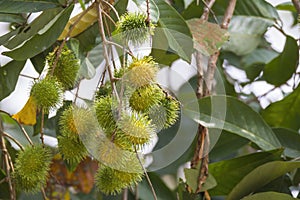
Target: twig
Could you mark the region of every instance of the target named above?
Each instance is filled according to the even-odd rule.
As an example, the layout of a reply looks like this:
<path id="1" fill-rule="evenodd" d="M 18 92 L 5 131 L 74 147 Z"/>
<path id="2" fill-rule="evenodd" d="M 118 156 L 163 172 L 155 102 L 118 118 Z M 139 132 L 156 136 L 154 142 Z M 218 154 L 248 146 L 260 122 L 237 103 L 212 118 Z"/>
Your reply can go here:
<path id="1" fill-rule="evenodd" d="M 78 98 L 79 90 L 81 81 L 79 81 L 75 94 L 74 102 L 75 104 Z"/>
<path id="2" fill-rule="evenodd" d="M 114 79 L 111 68 L 110 67 L 110 60 L 108 55 L 108 51 L 106 46 L 108 42 L 105 35 L 103 21 L 102 15 L 102 11 L 100 3 L 97 0 L 96 4 L 97 3 L 98 22 L 99 31 L 102 39 L 103 48 L 104 52 L 104 57 L 106 62 L 106 66 L 111 82 L 112 89 L 115 93 L 116 97 L 119 103 L 119 97 L 114 83 Z"/>
<path id="3" fill-rule="evenodd" d="M 41 112 L 41 118 L 40 133 L 40 137 L 43 147 L 44 145 L 44 131 L 43 133 L 44 125 L 44 111 L 42 107 Z"/>
<path id="4" fill-rule="evenodd" d="M 7 177 L 4 178 L 0 180 L 0 185 L 5 182 L 7 182 Z"/>
<path id="5" fill-rule="evenodd" d="M 116 14 L 118 21 L 120 18 L 118 12 L 113 5 L 112 6 L 109 2 L 105 1 L 102 1 L 102 2 L 107 4 L 114 12 Z"/>
<path id="6" fill-rule="evenodd" d="M 22 74 L 20 74 L 18 75 L 26 78 L 29 78 L 34 80 L 39 79 L 28 75 Z"/>
<path id="7" fill-rule="evenodd" d="M 60 56 L 63 48 L 67 40 L 70 36 L 72 32 L 76 26 L 76 24 L 78 24 L 82 18 L 87 12 L 93 8 L 93 5 L 91 5 L 91 6 L 87 8 L 87 9 L 83 11 L 76 21 L 71 25 L 69 31 L 68 31 L 66 36 L 63 40 L 61 44 L 57 50 L 56 55 L 56 57 L 52 66 L 51 73 L 52 74 L 53 74 L 58 62 Z"/>
<path id="8" fill-rule="evenodd" d="M 19 146 L 21 150 L 24 150 L 24 146 L 23 148 L 22 144 L 9 134 L 3 131 L 2 133 L 4 137 L 6 137 L 10 139 Z"/>
<path id="9" fill-rule="evenodd" d="M 202 64 L 201 60 L 202 62 L 203 58 L 202 60 L 202 55 L 198 50 L 196 53 L 196 58 L 197 74 L 197 84 L 196 95 L 198 99 L 202 97 L 203 97 L 204 83 L 204 74 Z"/>
<path id="10" fill-rule="evenodd" d="M 0 117 L 0 140 L 1 150 L 2 152 L 5 165 L 6 174 L 9 188 L 10 195 L 10 199 L 12 200 L 16 200 L 16 195 L 15 188 L 12 181 L 11 172 L 11 167 L 10 165 L 8 156 L 9 154 L 7 150 L 4 138 L 3 129 L 3 125 L 1 115 Z"/>
<path id="11" fill-rule="evenodd" d="M 292 2 L 297 11 L 298 15 L 300 15 L 300 1 L 298 0 L 292 0 Z"/>
<path id="12" fill-rule="evenodd" d="M 215 0 L 211 0 L 207 3 L 204 1 L 206 0 L 202 0 L 202 1 L 205 6 L 203 13 L 201 17 L 201 19 L 206 20 L 208 20 L 209 14 L 210 13 L 212 13 L 213 16 L 215 21 L 216 21 L 217 24 L 219 24 L 218 20 L 215 14 L 212 10 L 213 9 L 211 9 L 215 2 Z"/>
<path id="13" fill-rule="evenodd" d="M 12 118 L 10 114 L 2 110 L 0 110 L 0 112 L 1 112 L 11 117 L 11 119 L 13 119 L 17 124 L 21 130 L 27 140 L 30 144 L 31 145 L 33 145 L 33 143 L 30 138 L 28 134 L 24 128 L 16 119 Z"/>
<path id="14" fill-rule="evenodd" d="M 226 29 L 228 29 L 229 24 L 231 19 L 233 15 L 234 9 L 235 11 L 236 0 L 230 0 L 229 2 L 226 10 L 224 16 L 221 26 L 221 28 Z"/>
<path id="15" fill-rule="evenodd" d="M 123 191 L 122 196 L 122 200 L 128 200 L 128 190 L 126 187 Z"/>
<path id="16" fill-rule="evenodd" d="M 148 183 L 151 189 L 152 195 L 153 193 L 154 200 L 157 200 L 157 196 L 151 181 L 143 164 L 138 154 L 136 147 L 134 147 L 136 155 L 142 168 L 145 175 Z"/>
<path id="17" fill-rule="evenodd" d="M 210 56 L 209 60 L 208 65 L 207 71 L 205 77 L 205 81 L 206 87 L 204 89 L 204 96 L 206 96 L 210 95 L 213 87 L 214 75 L 215 75 L 216 65 L 219 55 L 219 51 Z"/>
<path id="18" fill-rule="evenodd" d="M 43 188 L 41 188 L 41 192 L 44 200 L 48 200 L 47 195 L 46 197 L 45 189 Z"/>
<path id="19" fill-rule="evenodd" d="M 110 41 L 107 40 L 106 43 L 112 45 L 116 46 L 117 47 L 125 50 L 127 54 L 129 54 L 132 58 L 136 58 L 135 57 L 131 51 L 127 49 L 123 48 L 125 47 L 114 42 Z"/>
<path id="20" fill-rule="evenodd" d="M 139 195 L 138 188 L 138 184 L 135 184 L 135 200 L 139 200 Z"/>
<path id="21" fill-rule="evenodd" d="M 150 0 L 146 0 L 146 7 L 147 5 L 146 10 L 147 15 L 146 22 L 146 23 L 150 24 Z"/>

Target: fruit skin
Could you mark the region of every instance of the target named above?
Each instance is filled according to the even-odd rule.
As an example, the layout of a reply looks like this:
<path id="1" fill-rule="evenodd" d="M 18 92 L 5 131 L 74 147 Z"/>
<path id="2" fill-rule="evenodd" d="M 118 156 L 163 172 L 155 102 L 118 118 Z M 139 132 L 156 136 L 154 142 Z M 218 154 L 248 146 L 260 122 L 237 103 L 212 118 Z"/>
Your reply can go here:
<path id="1" fill-rule="evenodd" d="M 105 194 L 109 195 L 110 194 L 117 194 L 121 192 L 124 188 L 131 186 L 141 181 L 143 176 L 143 172 L 137 173 L 130 173 L 123 171 L 121 171 L 102 165 L 101 164 L 96 174 L 95 179 L 96 185 L 99 190 Z"/>
<path id="2" fill-rule="evenodd" d="M 63 95 L 63 89 L 60 83 L 61 82 L 58 82 L 56 78 L 51 76 L 49 76 L 44 79 L 40 80 L 37 82 L 35 82 L 31 89 L 30 95 L 33 99 L 38 107 L 44 109 L 45 112 L 49 112 L 49 110 L 55 108 L 62 103 Z"/>
<path id="3" fill-rule="evenodd" d="M 133 112 L 129 114 L 125 113 L 122 115 L 120 119 L 117 123 L 118 127 L 121 131 L 117 133 L 118 137 L 122 138 L 123 136 L 124 140 L 128 140 L 134 145 L 142 145 L 148 143 L 155 133 L 155 130 L 153 126 L 147 116 L 144 115 L 136 112 Z"/>
<path id="4" fill-rule="evenodd" d="M 160 103 L 152 107 L 151 108 L 148 113 L 149 118 L 151 119 L 153 124 L 155 125 L 157 129 L 165 129 L 170 127 L 175 124 L 179 117 L 180 109 L 180 104 L 176 99 L 171 96 L 168 96 L 163 99 L 162 99 Z"/>
<path id="5" fill-rule="evenodd" d="M 144 112 L 148 111 L 151 107 L 157 104 L 163 99 L 165 95 L 162 90 L 161 88 L 154 84 L 150 84 L 152 85 L 147 85 L 143 87 L 139 88 L 134 91 L 130 97 L 129 102 L 129 103 L 133 110 L 140 112 Z"/>
<path id="6" fill-rule="evenodd" d="M 116 122 L 117 118 L 118 111 L 117 110 L 117 104 L 113 98 L 109 96 L 106 96 L 98 99 L 97 99 L 94 105 L 95 110 L 98 121 L 100 126 L 105 129 L 115 129 Z"/>
<path id="7" fill-rule="evenodd" d="M 64 160 L 68 162 L 67 163 L 73 166 L 74 166 L 80 163 L 88 154 L 87 150 L 83 143 L 81 141 L 77 135 L 77 138 L 71 137 L 69 137 L 65 135 L 61 135 L 57 137 L 58 141 L 58 147 L 59 151 L 62 155 Z"/>
<path id="8" fill-rule="evenodd" d="M 24 150 L 19 152 L 16 160 L 15 167 L 15 171 L 13 175 L 15 181 L 18 189 L 26 192 L 33 193 L 38 192 L 41 188 L 45 186 L 48 176 L 48 172 L 50 168 L 52 157 L 50 149 L 41 145 L 37 145 L 35 146 L 27 146 Z"/>
<path id="9" fill-rule="evenodd" d="M 59 82 L 61 82 L 62 85 L 64 89 L 72 89 L 74 86 L 76 82 L 77 77 L 80 66 L 79 61 L 76 57 L 74 53 L 66 46 L 64 46 L 54 69 L 53 74 L 52 73 L 54 63 L 56 59 L 57 49 L 59 48 L 57 48 L 52 52 L 50 52 L 46 58 L 47 61 L 49 66 L 50 66 L 49 71 L 49 72 L 52 76 L 56 77 Z"/>
<path id="10" fill-rule="evenodd" d="M 158 71 L 157 63 L 153 61 L 153 57 L 147 56 L 140 59 L 134 59 L 129 66 L 127 70 L 127 72 L 124 76 L 124 80 L 131 86 L 135 88 L 137 88 L 142 87 L 155 82 L 157 73 Z"/>
<path id="11" fill-rule="evenodd" d="M 154 34 L 154 30 L 155 26 L 152 22 L 147 22 L 147 17 L 145 14 L 141 13 L 124 13 L 126 14 L 122 15 L 116 25 L 116 32 L 120 34 L 124 40 L 125 43 L 128 43 L 130 41 L 135 45 L 141 44 L 147 40 L 149 36 Z"/>

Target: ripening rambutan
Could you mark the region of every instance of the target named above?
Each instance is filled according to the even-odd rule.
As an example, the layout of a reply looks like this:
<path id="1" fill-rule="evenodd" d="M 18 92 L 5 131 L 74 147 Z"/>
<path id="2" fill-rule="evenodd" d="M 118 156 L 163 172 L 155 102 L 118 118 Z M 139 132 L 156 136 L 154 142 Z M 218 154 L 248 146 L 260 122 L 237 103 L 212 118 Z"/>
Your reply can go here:
<path id="1" fill-rule="evenodd" d="M 161 88 L 154 84 L 150 85 L 147 85 L 143 87 L 136 89 L 132 94 L 129 100 L 130 105 L 135 111 L 139 111 L 144 112 L 148 111 L 150 107 L 154 105 L 159 103 L 164 97 L 165 95 L 162 90 Z"/>
<path id="2" fill-rule="evenodd" d="M 79 69 L 80 68 L 79 59 L 77 59 L 73 51 L 72 51 L 66 46 L 64 46 L 57 62 L 52 75 L 57 78 L 59 82 L 61 82 L 64 89 L 70 89 L 74 87 Z M 49 70 L 51 74 L 53 69 L 53 68 L 55 60 L 56 60 L 57 52 L 57 48 L 52 52 L 50 52 L 46 58 L 47 61 L 50 67 Z"/>
<path id="3" fill-rule="evenodd" d="M 153 58 L 149 56 L 146 56 L 141 59 L 134 59 L 129 66 L 123 78 L 126 81 L 132 86 L 136 88 L 138 88 L 155 82 L 156 77 L 158 70 L 157 63 L 153 61 Z"/>
<path id="4" fill-rule="evenodd" d="M 61 104 L 63 97 L 63 90 L 61 84 L 59 83 L 55 77 L 48 76 L 46 78 L 34 83 L 34 85 L 32 86 L 30 94 L 38 107 L 44 109 L 45 112 L 47 112 L 51 109 L 56 107 Z"/>
<path id="5" fill-rule="evenodd" d="M 131 114 L 123 114 L 120 119 L 117 123 L 118 128 L 122 131 L 121 132 L 117 132 L 118 136 L 119 137 L 123 137 L 128 140 L 134 145 L 141 145 L 147 143 L 148 143 L 155 133 L 155 132 L 154 128 L 147 116 L 144 115 L 136 112 L 132 112 Z"/>
<path id="6" fill-rule="evenodd" d="M 168 96 L 163 99 L 162 99 L 160 103 L 152 107 L 151 108 L 148 113 L 149 118 L 151 119 L 153 124 L 155 125 L 157 129 L 168 128 L 173 125 L 175 124 L 175 123 L 178 119 L 179 118 L 180 106 L 179 102 L 174 98 L 170 96 Z"/>
<path id="7" fill-rule="evenodd" d="M 121 192 L 124 189 L 141 181 L 143 176 L 143 175 L 142 171 L 138 173 L 130 173 L 125 171 L 121 171 L 102 165 L 100 165 L 95 177 L 96 186 L 102 193 L 107 194 L 117 194 Z"/>
<path id="8" fill-rule="evenodd" d="M 71 165 L 76 165 L 82 161 L 88 154 L 87 150 L 83 143 L 81 141 L 78 135 L 77 134 L 77 138 L 73 137 L 69 137 L 65 135 L 60 135 L 57 137 L 58 141 L 58 147 L 59 151 L 63 157 L 64 160 Z"/>
<path id="9" fill-rule="evenodd" d="M 45 186 L 48 176 L 48 171 L 49 171 L 52 158 L 50 149 L 41 145 L 37 145 L 35 146 L 27 146 L 24 150 L 19 152 L 15 163 L 15 171 L 13 175 L 15 181 L 18 189 L 27 192 L 33 193 L 38 191 Z"/>
<path id="10" fill-rule="evenodd" d="M 97 99 L 94 105 L 97 118 L 100 126 L 105 129 L 114 129 L 115 127 L 117 115 L 117 104 L 112 97 L 108 96 L 107 96 L 105 97 L 104 97 Z"/>
<path id="11" fill-rule="evenodd" d="M 154 30 L 155 26 L 151 21 L 147 21 L 147 17 L 145 14 L 139 13 L 124 13 L 126 14 L 122 15 L 116 25 L 116 32 L 120 34 L 125 43 L 127 43 L 130 41 L 135 45 L 141 44 L 147 40 L 150 36 L 154 34 Z"/>

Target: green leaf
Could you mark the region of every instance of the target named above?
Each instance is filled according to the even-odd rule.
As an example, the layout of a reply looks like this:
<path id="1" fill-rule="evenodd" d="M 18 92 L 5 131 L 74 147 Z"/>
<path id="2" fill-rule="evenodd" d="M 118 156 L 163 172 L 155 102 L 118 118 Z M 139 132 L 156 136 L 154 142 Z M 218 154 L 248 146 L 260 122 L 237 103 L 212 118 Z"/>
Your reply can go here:
<path id="1" fill-rule="evenodd" d="M 160 28 L 163 30 L 166 36 L 169 45 L 171 49 L 175 51 L 181 58 L 189 62 L 191 61 L 191 55 L 193 52 L 193 47 L 192 36 L 188 26 L 187 25 L 185 21 L 182 17 L 176 10 L 163 0 L 154 0 L 158 7 L 159 8 L 160 16 L 158 23 Z"/>
<path id="2" fill-rule="evenodd" d="M 212 147 L 212 149 L 209 154 L 209 157 L 211 161 L 216 161 L 221 160 L 225 158 L 227 158 L 231 156 L 236 156 L 239 149 L 246 145 L 246 144 L 250 142 L 246 139 L 235 134 L 233 134 L 227 131 L 223 130 L 219 139 L 216 144 Z M 214 134 L 215 129 L 209 129 L 209 135 Z"/>
<path id="3" fill-rule="evenodd" d="M 0 1 L 0 12 L 9 13 L 24 13 L 37 12 L 60 6 L 56 1 L 37 1 L 13 0 L 7 1 L 3 0 L 5 1 Z"/>
<path id="4" fill-rule="evenodd" d="M 283 127 L 292 129 L 296 131 L 300 128 L 300 122 L 299 124 L 300 114 L 300 84 L 294 91 L 281 100 L 270 104 L 266 109 L 262 111 L 262 116 L 269 125 L 275 127 Z"/>
<path id="5" fill-rule="evenodd" d="M 157 174 L 153 173 L 148 173 L 148 175 L 150 179 L 156 193 L 157 197 L 158 200 L 172 200 L 176 199 L 175 195 L 165 184 Z M 144 200 L 150 200 L 154 199 L 150 188 L 148 182 L 144 179 L 140 184 L 139 182 L 138 189 L 139 199 Z"/>
<path id="6" fill-rule="evenodd" d="M 186 22 L 188 23 L 188 24 L 192 33 L 194 41 L 194 48 L 201 52 L 203 54 L 207 56 L 209 56 L 213 54 L 219 50 L 224 43 L 228 40 L 229 36 L 228 32 L 225 30 L 220 28 L 220 26 L 216 24 L 208 22 L 204 20 L 200 19 L 192 19 Z"/>
<path id="7" fill-rule="evenodd" d="M 232 133 L 234 133 L 240 136 L 248 139 L 257 145 L 264 150 L 270 150 L 278 148 L 281 146 L 278 140 L 275 135 L 272 131 L 270 127 L 266 124 L 259 114 L 252 110 L 249 106 L 233 97 L 228 96 L 216 95 L 217 96 L 206 97 L 201 99 L 197 102 L 190 103 L 184 106 L 183 110 L 186 115 L 190 117 L 195 121 L 209 128 L 223 129 Z M 198 104 L 200 113 L 196 111 Z M 224 115 L 224 109 L 226 109 L 226 118 Z"/>
<path id="8" fill-rule="evenodd" d="M 182 115 L 180 123 L 179 128 L 175 133 L 171 141 L 163 146 L 161 144 L 160 148 L 154 149 L 156 150 L 150 153 L 150 154 L 153 159 L 153 161 L 147 169 L 149 171 L 155 171 L 160 170 L 160 174 L 161 173 L 169 171 L 168 173 L 176 173 L 178 167 L 184 163 L 190 158 L 190 154 L 185 151 L 189 150 L 194 140 L 196 132 L 199 125 L 192 120 Z M 162 169 L 167 166 L 171 167 L 167 170 Z M 168 139 L 165 140 L 168 141 Z"/>
<path id="9" fill-rule="evenodd" d="M 10 49 L 11 49 L 15 48 L 23 43 L 28 40 L 35 35 L 43 28 L 55 18 L 55 16 L 57 16 L 62 9 L 60 8 L 56 8 L 54 9 L 50 9 L 45 11 L 41 14 L 31 23 L 26 26 L 14 37 L 8 41 L 7 42 L 4 46 Z"/>
<path id="10" fill-rule="evenodd" d="M 289 36 L 287 36 L 285 46 L 283 52 L 277 57 L 267 64 L 264 69 L 264 73 L 263 77 L 264 77 L 266 81 L 276 86 L 279 86 L 287 82 L 292 76 L 295 72 L 298 64 L 297 64 L 299 60 L 299 49 L 297 43 L 297 41 L 293 38 Z"/>
<path id="11" fill-rule="evenodd" d="M 19 33 L 17 32 L 19 32 L 21 28 L 19 26 L 18 28 L 9 32 L 5 34 L 0 37 L 0 45 L 4 45 L 8 40 L 17 34 Z"/>
<path id="12" fill-rule="evenodd" d="M 285 149 L 284 151 L 285 155 L 289 157 L 296 158 L 300 157 L 300 134 L 297 132 L 290 129 L 280 128 L 274 128 L 273 131 L 276 135 L 281 144 Z"/>
<path id="13" fill-rule="evenodd" d="M 209 172 L 213 175 L 216 180 L 218 185 L 208 192 L 212 195 L 227 195 L 235 186 L 237 184 L 244 178 L 244 176 L 251 172 L 252 170 L 261 165 L 271 161 L 279 160 L 281 159 L 282 149 L 278 149 L 280 150 L 275 150 L 267 152 L 261 152 L 255 153 L 240 157 L 232 159 L 209 164 Z"/>
<path id="14" fill-rule="evenodd" d="M 22 15 L 18 14 L 12 14 L 4 13 L 0 13 L 0 21 L 3 22 L 14 22 L 20 24 L 24 23 L 26 20 Z"/>
<path id="15" fill-rule="evenodd" d="M 69 18 L 74 6 L 70 6 L 64 10 L 56 17 L 45 27 L 37 34 L 25 43 L 25 44 L 18 48 L 8 52 L 4 52 L 3 54 L 12 58 L 16 60 L 25 60 L 29 58 L 33 57 L 43 51 L 49 47 L 54 43 L 61 33 L 65 26 Z"/>
<path id="16" fill-rule="evenodd" d="M 230 34 L 230 38 L 228 42 L 223 46 L 223 50 L 230 51 L 240 56 L 245 55 L 253 51 L 260 43 L 264 33 L 267 31 L 268 27 L 272 26 L 275 22 L 272 20 L 258 17 L 250 16 L 233 16 L 233 17 L 230 22 L 228 30 Z"/>
<path id="17" fill-rule="evenodd" d="M 198 185 L 198 181 L 199 173 L 200 170 L 198 166 L 196 169 L 189 169 L 185 168 L 184 171 L 184 173 L 186 180 L 187 185 L 191 187 L 193 193 L 195 193 L 197 189 Z M 213 174 L 209 174 L 204 184 L 202 184 L 201 189 L 199 192 L 201 192 L 212 189 L 213 188 L 217 185 L 217 183 L 215 179 L 212 175 Z"/>
<path id="18" fill-rule="evenodd" d="M 279 16 L 276 9 L 269 3 L 264 0 L 255 0 L 251 1 L 247 0 L 238 0 L 236 3 L 236 7 L 234 11 L 234 15 L 236 15 L 255 16 L 273 20 L 275 21 L 275 19 L 279 19 Z M 224 15 L 229 2 L 229 0 L 217 0 L 217 3 L 215 3 L 212 9 L 213 11 L 217 13 L 217 15 Z"/>
<path id="19" fill-rule="evenodd" d="M 282 200 L 300 200 L 295 198 L 294 198 L 291 196 L 290 195 L 276 192 L 265 192 L 261 193 L 257 193 L 246 197 L 241 200 L 261 200 L 272 199 L 277 200 L 275 199 Z"/>
<path id="20" fill-rule="evenodd" d="M 4 131 L 6 132 L 16 139 L 21 145 L 25 146 L 29 145 L 29 143 L 22 131 L 21 128 L 14 119 L 13 119 L 6 113 L 0 112 L 0 116 L 2 119 L 4 126 Z M 33 143 L 40 143 L 40 136 L 37 136 L 33 137 L 33 127 L 31 126 L 23 126 L 24 129 L 28 134 Z"/>
<path id="21" fill-rule="evenodd" d="M 163 30 L 159 28 L 156 28 L 153 37 L 152 41 L 153 39 L 151 54 L 152 57 L 155 58 L 155 61 L 161 64 L 163 64 L 167 66 L 171 66 L 172 63 L 180 58 L 176 53 L 176 52 L 172 50 L 169 48 L 169 44 L 165 41 L 167 41 L 167 38 Z"/>
<path id="22" fill-rule="evenodd" d="M 274 162 L 269 162 L 260 166 L 256 168 L 244 177 L 233 189 L 227 197 L 227 200 L 231 200 L 240 199 L 245 196 L 250 194 L 278 177 L 287 173 L 297 168 L 300 168 L 300 162 L 277 161 L 276 161 L 272 161 Z"/>
<path id="23" fill-rule="evenodd" d="M 241 60 L 241 66 L 246 72 L 247 76 L 250 80 L 254 80 L 261 72 L 266 64 L 270 62 L 272 60 L 279 55 L 278 53 L 273 50 L 261 48 L 258 48 L 254 50 L 249 54 L 245 55 Z"/>
<path id="24" fill-rule="evenodd" d="M 6 97 L 12 92 L 14 91 L 16 84 L 18 80 L 19 74 L 23 68 L 25 64 L 25 61 L 12 61 L 3 66 L 4 67 L 0 67 L 0 101 Z"/>

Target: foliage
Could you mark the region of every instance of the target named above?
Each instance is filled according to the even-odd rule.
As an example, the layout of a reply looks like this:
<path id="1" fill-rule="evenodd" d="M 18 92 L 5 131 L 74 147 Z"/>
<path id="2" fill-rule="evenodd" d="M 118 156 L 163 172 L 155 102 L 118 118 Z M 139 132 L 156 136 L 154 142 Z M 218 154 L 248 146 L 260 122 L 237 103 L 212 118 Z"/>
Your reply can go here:
<path id="1" fill-rule="evenodd" d="M 79 199 L 125 199 L 124 194 L 129 199 L 170 199 L 191 200 L 212 198 L 233 200 L 242 199 L 289 199 L 300 198 L 300 123 L 299 38 L 286 34 L 277 10 L 284 10 L 293 13 L 295 27 L 300 14 L 295 7 L 297 0 L 278 5 L 274 7 L 265 0 L 237 0 L 231 16 L 227 11 L 233 0 L 216 0 L 210 9 L 206 9 L 206 1 L 166 0 L 133 0 L 137 10 L 131 13 L 128 0 L 99 1 L 83 0 L 76 1 L 56 0 L 14 0 L 0 2 L 0 22 L 4 22 L 7 28 L 0 38 L 0 44 L 3 48 L 1 58 L 9 58 L 8 62 L 0 60 L 0 122 L 0 199 L 30 199 L 34 198 Z M 18 113 L 7 113 L 7 99 L 16 93 L 16 85 L 21 84 L 22 70 L 31 64 L 37 73 L 39 78 L 27 77 L 32 79 L 27 103 Z M 265 34 L 270 28 L 274 28 L 286 38 L 282 52 L 275 51 Z M 258 95 L 253 88 L 262 82 L 273 89 Z M 235 78 L 232 68 L 245 75 L 245 79 Z M 273 91 L 281 92 L 281 98 L 272 98 Z M 93 91 L 90 97 L 82 95 L 83 90 Z M 194 167 L 195 155 L 201 160 Z M 158 79 L 164 74 L 171 83 L 164 79 Z M 203 158 L 210 158 L 207 167 Z M 208 130 L 205 137 L 200 130 Z M 87 86 L 83 83 L 96 79 Z M 195 76 L 188 80 L 187 73 Z M 231 23 L 226 25 L 226 16 Z M 9 104 L 16 104 L 10 100 Z M 174 71 L 178 68 L 180 73 Z"/>

